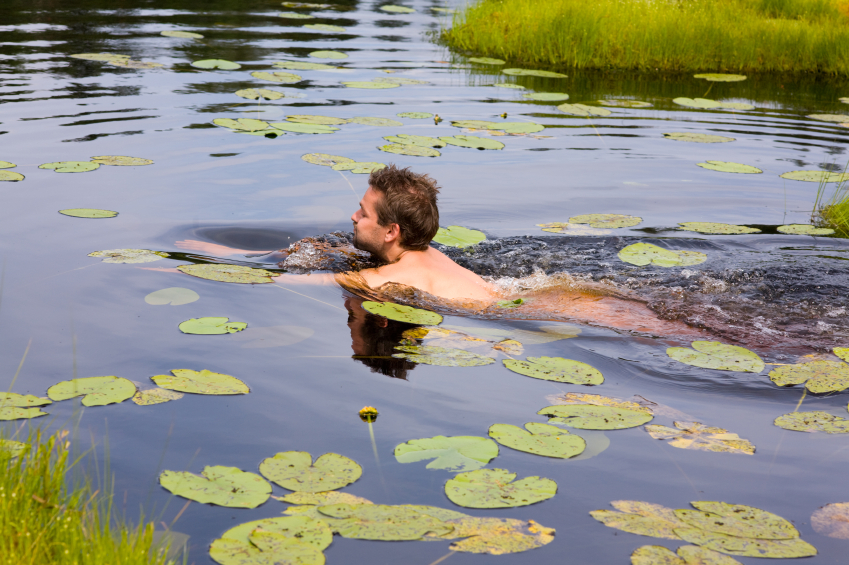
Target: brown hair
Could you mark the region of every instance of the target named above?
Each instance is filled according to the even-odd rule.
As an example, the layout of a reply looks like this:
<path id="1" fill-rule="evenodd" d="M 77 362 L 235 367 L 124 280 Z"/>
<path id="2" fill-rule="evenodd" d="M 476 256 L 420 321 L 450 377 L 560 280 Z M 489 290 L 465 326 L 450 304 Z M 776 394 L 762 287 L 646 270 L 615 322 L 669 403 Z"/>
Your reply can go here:
<path id="1" fill-rule="evenodd" d="M 407 168 L 398 168 L 391 163 L 387 168 L 374 171 L 370 174 L 369 185 L 382 195 L 375 206 L 378 217 L 378 223 L 382 226 L 388 226 L 394 223 L 400 225 L 400 245 L 405 249 L 421 251 L 426 250 L 439 228 L 439 216 L 437 202 L 439 187 L 434 179 L 427 175 L 414 173 Z"/>

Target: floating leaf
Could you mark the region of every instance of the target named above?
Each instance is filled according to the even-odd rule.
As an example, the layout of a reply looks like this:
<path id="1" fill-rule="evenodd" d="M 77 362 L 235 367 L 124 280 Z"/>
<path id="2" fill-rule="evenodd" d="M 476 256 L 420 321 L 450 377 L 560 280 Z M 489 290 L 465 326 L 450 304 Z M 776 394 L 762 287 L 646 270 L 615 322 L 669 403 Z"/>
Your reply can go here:
<path id="1" fill-rule="evenodd" d="M 251 73 L 251 76 L 258 79 L 281 83 L 295 83 L 301 81 L 302 77 L 296 74 L 284 72 L 283 71 L 267 72 L 256 71 Z"/>
<path id="2" fill-rule="evenodd" d="M 754 454 L 756 446 L 747 440 L 741 438 L 735 433 L 730 433 L 725 429 L 706 426 L 698 422 L 679 422 L 674 422 L 675 428 L 659 425 L 648 425 L 644 428 L 654 439 L 665 440 L 672 440 L 668 443 L 674 447 L 706 451 L 735 453 Z"/>
<path id="3" fill-rule="evenodd" d="M 677 553 L 684 561 L 688 565 L 741 565 L 739 561 L 715 551 L 705 548 L 692 545 L 686 545 L 678 548 Z"/>
<path id="4" fill-rule="evenodd" d="M 490 357 L 480 355 L 460 349 L 447 348 L 432 346 L 397 346 L 395 349 L 404 353 L 396 353 L 391 357 L 407 359 L 409 362 L 441 366 L 463 367 L 480 366 L 486 365 L 494 363 L 494 359 Z"/>
<path id="5" fill-rule="evenodd" d="M 24 180 L 25 176 L 19 173 L 5 170 L 0 170 L 0 181 L 10 181 L 14 182 Z"/>
<path id="6" fill-rule="evenodd" d="M 8 421 L 20 419 L 29 419 L 46 415 L 49 414 L 36 407 L 31 408 L 13 407 L 0 407 L 0 421 Z"/>
<path id="7" fill-rule="evenodd" d="M 254 534 L 258 532 L 275 534 L 290 538 L 295 539 L 314 548 L 319 551 L 326 549 L 332 542 L 332 532 L 325 522 L 304 516 L 287 516 L 262 519 L 240 524 L 226 531 L 221 535 L 221 539 L 233 540 L 248 544 Z"/>
<path id="8" fill-rule="evenodd" d="M 694 528 L 675 529 L 680 538 L 690 543 L 712 550 L 736 556 L 776 558 L 792 558 L 813 556 L 817 554 L 816 548 L 801 539 L 775 540 L 758 539 L 732 536 L 718 533 L 707 532 Z"/>
<path id="9" fill-rule="evenodd" d="M 87 254 L 91 257 L 104 257 L 103 262 L 110 263 L 144 263 L 156 261 L 170 256 L 168 253 L 142 249 L 114 249 L 110 250 L 97 251 Z"/>
<path id="10" fill-rule="evenodd" d="M 190 303 L 199 300 L 200 296 L 194 291 L 190 289 L 179 287 L 171 287 L 152 292 L 145 297 L 145 302 L 152 305 L 181 305 Z"/>
<path id="11" fill-rule="evenodd" d="M 806 116 L 809 118 L 821 121 L 831 122 L 838 123 L 842 123 L 849 122 L 849 115 L 839 114 L 814 114 Z"/>
<path id="12" fill-rule="evenodd" d="M 613 107 L 638 108 L 644 108 L 653 106 L 651 103 L 640 101 L 628 99 L 607 99 L 603 100 L 598 101 L 601 105 Z"/>
<path id="13" fill-rule="evenodd" d="M 412 13 L 416 11 L 414 9 L 402 6 L 394 5 L 382 5 L 379 9 L 386 12 L 399 13 Z"/>
<path id="14" fill-rule="evenodd" d="M 295 133 L 312 134 L 331 134 L 340 129 L 338 128 L 326 125 L 315 124 L 285 121 L 287 122 L 275 122 L 268 125 L 278 130 Z"/>
<path id="15" fill-rule="evenodd" d="M 764 172 L 756 167 L 738 163 L 719 161 L 707 161 L 702 163 L 697 163 L 697 166 L 707 169 L 722 172 L 745 174 L 759 174 Z"/>
<path id="16" fill-rule="evenodd" d="M 162 36 L 178 38 L 195 39 L 199 39 L 205 37 L 202 35 L 197 33 L 181 31 L 177 30 L 168 30 L 160 32 Z"/>
<path id="17" fill-rule="evenodd" d="M 182 393 L 159 388 L 151 388 L 153 389 L 140 390 L 135 393 L 132 399 L 135 404 L 142 406 L 154 405 L 180 399 L 184 396 Z"/>
<path id="18" fill-rule="evenodd" d="M 350 171 L 356 174 L 369 174 L 374 171 L 386 168 L 385 163 L 371 162 L 347 162 L 343 163 L 340 163 L 333 166 L 333 170 L 342 171 Z"/>
<path id="19" fill-rule="evenodd" d="M 240 118 L 236 120 L 225 118 L 217 118 L 213 120 L 213 124 L 238 131 L 254 132 L 269 129 L 269 124 L 262 120 L 246 118 Z"/>
<path id="20" fill-rule="evenodd" d="M 438 151 L 431 148 L 418 145 L 408 144 L 400 144 L 394 143 L 377 147 L 380 150 L 388 153 L 426 157 L 437 157 L 442 154 Z"/>
<path id="21" fill-rule="evenodd" d="M 849 503 L 831 503 L 819 508 L 811 515 L 811 525 L 816 532 L 829 537 L 841 539 L 849 539 Z"/>
<path id="22" fill-rule="evenodd" d="M 487 238 L 483 232 L 459 226 L 449 226 L 445 228 L 440 227 L 432 241 L 448 246 L 462 248 L 472 246 L 484 241 Z"/>
<path id="23" fill-rule="evenodd" d="M 606 235 L 611 233 L 611 230 L 607 229 L 598 229 L 579 224 L 573 224 L 566 222 L 552 222 L 554 223 L 536 224 L 544 231 L 552 233 L 565 233 L 569 235 L 577 235 L 581 236 L 596 235 Z"/>
<path id="24" fill-rule="evenodd" d="M 707 260 L 707 255 L 703 253 L 690 251 L 678 251 L 668 250 L 655 245 L 640 242 L 625 247 L 618 253 L 618 257 L 624 262 L 640 266 L 652 264 L 663 267 L 686 266 L 690 266 L 702 263 Z"/>
<path id="25" fill-rule="evenodd" d="M 416 119 L 425 119 L 432 118 L 433 114 L 425 112 L 402 112 L 397 114 L 398 117 Z"/>
<path id="26" fill-rule="evenodd" d="M 569 223 L 580 224 L 588 224 L 594 228 L 618 228 L 635 226 L 642 222 L 642 218 L 634 216 L 617 214 L 586 214 L 569 218 Z"/>
<path id="27" fill-rule="evenodd" d="M 259 475 L 241 470 L 235 467 L 221 466 L 206 466 L 200 476 L 189 472 L 163 471 L 159 477 L 160 485 L 174 494 L 202 503 L 235 508 L 254 508 L 267 501 L 272 487 Z"/>
<path id="28" fill-rule="evenodd" d="M 451 125 L 457 127 L 461 128 L 484 129 L 489 129 L 497 124 L 497 122 L 478 120 L 461 120 L 457 121 L 451 121 Z"/>
<path id="29" fill-rule="evenodd" d="M 423 136 L 404 134 L 398 134 L 391 136 L 385 136 L 384 139 L 395 144 L 406 145 L 413 145 L 428 148 L 437 148 L 445 147 L 446 143 L 438 138 Z M 436 156 L 439 155 L 438 151 Z"/>
<path id="30" fill-rule="evenodd" d="M 598 370 L 585 363 L 558 357 L 529 357 L 524 361 L 509 359 L 503 361 L 505 367 L 514 372 L 534 378 L 574 384 L 591 385 L 597 385 L 603 382 L 604 378 Z"/>
<path id="31" fill-rule="evenodd" d="M 319 63 L 294 61 L 279 61 L 272 64 L 277 68 L 281 68 L 293 70 L 336 70 L 338 67 L 331 65 Z"/>
<path id="32" fill-rule="evenodd" d="M 344 59 L 349 58 L 347 54 L 342 52 L 329 50 L 320 50 L 318 51 L 310 52 L 308 56 L 312 57 L 324 59 Z"/>
<path id="33" fill-rule="evenodd" d="M 764 363 L 758 355 L 747 349 L 714 341 L 695 341 L 691 344 L 693 349 L 674 347 L 667 349 L 667 355 L 674 360 L 693 366 L 711 369 L 731 371 L 760 373 L 764 367 Z"/>
<path id="34" fill-rule="evenodd" d="M 201 317 L 187 320 L 179 324 L 180 331 L 186 334 L 209 335 L 231 334 L 242 331 L 247 327 L 247 323 L 241 322 L 229 322 L 229 318 L 225 317 Z"/>
<path id="35" fill-rule="evenodd" d="M 479 137 L 462 135 L 438 138 L 448 144 L 457 146 L 483 150 L 489 149 L 492 150 L 504 149 L 504 144 L 498 141 Z"/>
<path id="36" fill-rule="evenodd" d="M 423 325 L 437 325 L 443 321 L 442 315 L 429 311 L 389 302 L 383 302 L 365 301 L 361 304 L 365 310 L 372 314 L 385 317 L 389 319 L 407 323 Z"/>
<path id="37" fill-rule="evenodd" d="M 679 141 L 703 143 L 721 143 L 735 141 L 734 138 L 707 134 L 686 132 L 674 132 L 672 133 L 665 133 L 663 134 L 665 138 Z"/>
<path id="38" fill-rule="evenodd" d="M 694 78 L 702 79 L 714 82 L 733 82 L 742 81 L 748 78 L 744 75 L 721 73 L 705 73 L 703 74 L 698 74 L 694 75 Z"/>
<path id="39" fill-rule="evenodd" d="M 557 491 L 557 484 L 553 480 L 536 476 L 528 477 L 513 482 L 517 475 L 503 469 L 482 469 L 459 474 L 445 483 L 445 495 L 457 505 L 472 508 L 506 508 L 530 505 L 553 497 Z"/>
<path id="40" fill-rule="evenodd" d="M 372 89 L 381 89 L 396 88 L 401 85 L 398 83 L 390 83 L 370 81 L 344 81 L 340 83 L 349 88 Z"/>
<path id="41" fill-rule="evenodd" d="M 849 433 L 849 420 L 821 411 L 812 411 L 808 412 L 794 412 L 780 416 L 774 420 L 774 424 L 779 427 L 793 431 L 810 432 L 843 433 Z"/>
<path id="42" fill-rule="evenodd" d="M 523 97 L 526 98 L 537 101 L 564 101 L 569 99 L 569 95 L 564 93 L 558 93 L 538 92 L 536 93 L 529 93 L 523 94 Z"/>
<path id="43" fill-rule="evenodd" d="M 315 19 L 315 16 L 307 14 L 302 14 L 294 12 L 280 12 L 276 15 L 281 18 L 300 19 Z"/>
<path id="44" fill-rule="evenodd" d="M 152 62 L 117 59 L 113 59 L 106 62 L 108 64 L 125 68 L 142 69 L 160 68 L 164 66 L 163 64 Z"/>
<path id="45" fill-rule="evenodd" d="M 845 361 L 849 363 L 849 348 L 842 348 L 834 347 L 833 352 L 836 356 Z"/>
<path id="46" fill-rule="evenodd" d="M 547 528 L 531 520 L 526 522 L 521 520 L 498 518 L 483 518 L 467 517 L 446 522 L 455 528 L 450 535 L 454 537 L 464 537 L 467 538 L 451 544 L 450 549 L 456 551 L 495 555 L 511 554 L 529 550 L 546 545 L 554 540 L 555 529 Z"/>
<path id="47" fill-rule="evenodd" d="M 652 414 L 639 410 L 633 410 L 609 406 L 581 405 L 554 405 L 542 409 L 537 413 L 555 417 L 550 422 L 560 424 L 579 429 L 600 430 L 626 429 L 642 425 L 654 419 Z"/>
<path id="48" fill-rule="evenodd" d="M 6 408 L 11 407 L 37 407 L 52 404 L 52 402 L 49 398 L 37 397 L 33 395 L 24 395 L 8 392 L 0 393 L 0 407 Z"/>
<path id="49" fill-rule="evenodd" d="M 355 505 L 339 504 L 319 507 L 321 513 L 337 519 L 333 523 L 334 529 L 342 536 L 348 538 L 387 541 L 417 540 L 429 533 L 447 533 L 452 529 L 441 520 L 407 507 L 368 504 L 364 505 Z"/>
<path id="50" fill-rule="evenodd" d="M 113 376 L 100 376 L 74 379 L 60 382 L 48 388 L 47 393 L 49 398 L 54 401 L 58 401 L 83 396 L 82 402 L 83 406 L 97 406 L 123 402 L 133 396 L 136 391 L 136 387 L 129 379 Z"/>
<path id="51" fill-rule="evenodd" d="M 516 135 L 539 132 L 545 129 L 543 125 L 531 122 L 495 122 L 487 128 L 491 130 L 503 131 L 509 134 L 516 134 Z"/>
<path id="52" fill-rule="evenodd" d="M 790 386 L 805 383 L 806 387 L 810 392 L 818 394 L 841 391 L 849 388 L 849 365 L 841 362 L 820 360 L 796 365 L 787 365 L 778 367 L 769 372 L 770 379 L 778 386 Z"/>
<path id="53" fill-rule="evenodd" d="M 693 99 L 684 97 L 680 97 L 673 99 L 673 103 L 687 107 L 702 109 L 711 109 L 720 108 L 722 104 L 714 100 L 699 98 Z"/>
<path id="54" fill-rule="evenodd" d="M 710 234 L 739 234 L 760 233 L 760 229 L 737 225 L 711 222 L 685 222 L 679 224 L 682 230 Z"/>
<path id="55" fill-rule="evenodd" d="M 394 452 L 396 459 L 399 463 L 412 463 L 430 459 L 435 459 L 426 466 L 427 469 L 439 469 L 454 472 L 461 472 L 479 469 L 483 467 L 498 455 L 499 451 L 497 444 L 490 439 L 474 436 L 458 436 L 448 437 L 439 435 L 431 438 L 415 439 L 396 446 Z"/>
<path id="56" fill-rule="evenodd" d="M 275 274 L 264 269 L 251 268 L 243 266 L 220 264 L 191 264 L 178 266 L 177 269 L 182 272 L 195 277 L 222 282 L 248 284 L 253 284 L 270 283 L 274 282 L 271 278 Z"/>
<path id="57" fill-rule="evenodd" d="M 277 452 L 274 456 L 261 461 L 259 469 L 261 474 L 278 485 L 292 491 L 317 493 L 331 491 L 341 488 L 358 480 L 362 474 L 362 468 L 355 461 L 335 453 L 325 453 L 312 462 L 312 457 L 308 452 L 298 451 Z"/>
<path id="58" fill-rule="evenodd" d="M 315 115 L 289 115 L 286 117 L 289 122 L 306 124 L 323 125 L 340 125 L 349 123 L 351 120 L 343 118 Z"/>
<path id="59" fill-rule="evenodd" d="M 633 551 L 631 555 L 631 565 L 687 565 L 684 561 L 668 548 L 661 546 L 642 546 Z"/>
<path id="60" fill-rule="evenodd" d="M 678 528 L 684 528 L 688 526 L 676 517 L 674 510 L 657 504 L 639 501 L 620 500 L 610 503 L 620 512 L 608 510 L 596 510 L 589 512 L 592 517 L 606 526 L 630 533 L 665 539 L 681 539 L 674 531 Z"/>
<path id="61" fill-rule="evenodd" d="M 222 565 L 271 564 L 324 565 L 325 561 L 324 554 L 317 548 L 301 541 L 299 537 L 264 531 L 262 528 L 258 528 L 249 534 L 249 541 L 239 541 L 228 538 L 215 539 L 210 546 L 210 557 Z M 321 520 L 312 520 L 317 523 L 323 523 Z"/>
<path id="62" fill-rule="evenodd" d="M 560 73 L 549 71 L 514 68 L 502 69 L 503 74 L 515 76 L 533 76 L 549 78 L 567 78 L 567 75 Z"/>
<path id="63" fill-rule="evenodd" d="M 371 126 L 388 127 L 397 127 L 403 125 L 403 123 L 388 118 L 368 117 L 354 117 L 349 121 L 352 123 Z"/>
<path id="64" fill-rule="evenodd" d="M 778 175 L 782 178 L 790 180 L 823 183 L 842 183 L 849 180 L 849 173 L 838 173 L 826 171 L 812 170 L 797 170 Z"/>
<path id="65" fill-rule="evenodd" d="M 483 57 L 473 57 L 468 59 L 469 62 L 488 65 L 501 65 L 505 64 L 505 61 L 500 59 L 495 58 Z"/>
<path id="66" fill-rule="evenodd" d="M 91 158 L 91 161 L 102 165 L 113 166 L 143 166 L 152 164 L 155 162 L 149 159 L 143 158 L 123 156 L 106 155 L 104 156 L 95 156 Z"/>
<path id="67" fill-rule="evenodd" d="M 59 213 L 68 216 L 82 218 L 100 219 L 101 218 L 112 218 L 117 216 L 119 212 L 97 209 L 66 209 L 64 210 L 59 210 Z"/>
<path id="68" fill-rule="evenodd" d="M 536 423 L 525 423 L 526 431 L 516 426 L 504 424 L 494 424 L 489 429 L 489 435 L 499 443 L 516 450 L 543 456 L 557 458 L 569 458 L 580 454 L 586 447 L 586 443 L 583 438 L 551 425 Z"/>
<path id="69" fill-rule="evenodd" d="M 364 498 L 346 493 L 333 491 L 328 491 L 315 493 L 309 492 L 293 492 L 280 497 L 272 497 L 291 504 L 320 506 L 340 504 L 360 505 L 361 504 L 372 504 L 372 502 Z"/>
<path id="70" fill-rule="evenodd" d="M 340 26 L 325 24 L 307 24 L 302 27 L 319 31 L 338 32 L 345 32 L 346 28 Z"/>
<path id="71" fill-rule="evenodd" d="M 793 539 L 799 537 L 799 533 L 791 523 L 779 516 L 754 507 L 743 505 L 734 505 L 722 502 L 708 501 L 696 501 L 691 503 L 698 510 L 680 509 L 675 511 L 676 517 L 690 526 L 704 531 L 744 538 L 775 540 Z"/>
<path id="72" fill-rule="evenodd" d="M 413 85 L 428 84 L 428 81 L 424 80 L 406 78 L 402 77 L 378 77 L 378 78 L 371 79 L 375 82 L 380 83 L 392 83 L 402 85 Z"/>
<path id="73" fill-rule="evenodd" d="M 781 233 L 799 235 L 829 235 L 835 233 L 835 230 L 828 228 L 822 228 L 807 224 L 792 224 L 788 225 L 777 226 L 777 231 Z"/>
<path id="74" fill-rule="evenodd" d="M 587 117 L 592 116 L 597 116 L 602 117 L 611 115 L 611 111 L 603 108 L 598 108 L 581 104 L 562 104 L 557 106 L 558 110 L 571 115 Z"/>
<path id="75" fill-rule="evenodd" d="M 246 384 L 233 376 L 209 371 L 205 369 L 198 371 L 183 369 L 175 369 L 171 371 L 172 375 L 155 375 L 150 379 L 161 388 L 182 392 L 207 395 L 224 395 L 247 394 L 251 391 Z"/>
<path id="76" fill-rule="evenodd" d="M 351 163 L 355 162 L 354 160 L 346 157 L 332 155 L 319 153 L 310 153 L 302 156 L 301 159 L 309 163 L 324 166 L 332 167 L 337 164 L 342 163 Z"/>
<path id="77" fill-rule="evenodd" d="M 70 57 L 80 59 L 86 60 L 106 62 L 114 60 L 126 60 L 130 59 L 130 56 L 126 55 L 106 53 L 83 53 L 81 54 L 76 54 L 70 55 Z"/>
<path id="78" fill-rule="evenodd" d="M 38 169 L 52 169 L 58 173 L 77 173 L 93 171 L 100 167 L 99 163 L 88 161 L 65 161 L 63 162 L 55 162 L 39 165 Z"/>
<path id="79" fill-rule="evenodd" d="M 235 92 L 236 95 L 245 99 L 256 100 L 263 98 L 267 100 L 277 100 L 286 97 L 285 93 L 273 90 L 265 89 L 243 89 Z"/>
<path id="80" fill-rule="evenodd" d="M 505 88 L 507 88 L 517 90 L 525 90 L 525 87 L 517 84 L 509 83 L 496 83 L 491 85 L 494 87 Z"/>
<path id="81" fill-rule="evenodd" d="M 241 68 L 240 64 L 231 61 L 220 59 L 208 59 L 206 60 L 201 60 L 192 62 L 191 65 L 197 68 L 208 69 L 235 70 Z"/>
<path id="82" fill-rule="evenodd" d="M 569 393 L 556 398 L 557 404 L 586 404 L 598 406 L 607 406 L 645 412 L 647 414 L 653 414 L 653 412 L 649 407 L 630 401 L 625 401 L 599 395 L 580 393 Z"/>

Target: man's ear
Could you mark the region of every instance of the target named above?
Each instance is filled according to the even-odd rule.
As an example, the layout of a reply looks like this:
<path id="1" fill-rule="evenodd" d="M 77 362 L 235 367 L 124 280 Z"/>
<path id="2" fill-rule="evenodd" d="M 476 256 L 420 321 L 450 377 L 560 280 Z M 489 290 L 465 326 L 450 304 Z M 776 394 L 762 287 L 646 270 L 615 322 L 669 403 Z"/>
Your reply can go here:
<path id="1" fill-rule="evenodd" d="M 385 234 L 385 243 L 390 244 L 400 241 L 400 226 L 396 223 L 392 223 L 389 227 Z"/>

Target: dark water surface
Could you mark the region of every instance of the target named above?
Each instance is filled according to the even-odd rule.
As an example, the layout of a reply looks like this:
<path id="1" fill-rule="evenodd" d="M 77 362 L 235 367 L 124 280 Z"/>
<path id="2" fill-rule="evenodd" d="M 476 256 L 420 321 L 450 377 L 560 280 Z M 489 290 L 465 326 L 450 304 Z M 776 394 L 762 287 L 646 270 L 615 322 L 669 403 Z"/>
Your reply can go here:
<path id="1" fill-rule="evenodd" d="M 142 504 L 148 514 L 169 524 L 183 505 L 156 483 L 161 469 L 199 471 L 206 465 L 229 465 L 255 472 L 260 461 L 280 451 L 338 452 L 359 461 L 365 474 L 345 491 L 385 504 L 428 504 L 461 510 L 445 498 L 442 485 L 453 474 L 394 461 L 395 444 L 437 435 L 485 435 L 490 424 L 537 422 L 552 393 L 589 392 L 623 398 L 639 395 L 751 440 L 758 448 L 754 456 L 677 449 L 653 439 L 641 428 L 607 432 L 574 432 L 610 446 L 595 457 L 556 461 L 503 448 L 490 466 L 557 480 L 557 496 L 534 506 L 468 514 L 533 519 L 558 531 L 554 542 L 533 552 L 499 557 L 456 553 L 449 563 L 523 563 L 626 564 L 633 549 L 645 544 L 681 545 L 606 529 L 587 514 L 618 499 L 644 500 L 682 509 L 693 499 L 753 505 L 789 518 L 820 553 L 810 564 L 843 564 L 848 542 L 814 533 L 810 513 L 826 503 L 848 501 L 849 437 L 789 432 L 773 426 L 775 417 L 793 411 L 803 393 L 799 387 L 780 389 L 761 375 L 704 370 L 674 362 L 665 355 L 666 341 L 587 326 L 577 338 L 526 347 L 525 354 L 560 356 L 589 363 L 606 375 L 604 385 L 591 389 L 522 377 L 497 364 L 470 369 L 416 365 L 388 376 L 353 358 L 345 293 L 335 287 L 299 286 L 294 294 L 276 285 L 229 285 L 141 267 L 173 269 L 189 256 L 142 265 L 109 265 L 86 254 L 102 249 L 145 248 L 180 253 L 174 242 L 193 239 L 252 250 L 281 248 L 305 236 L 346 228 L 367 178 L 305 163 L 300 156 L 311 151 L 409 166 L 440 180 L 442 222 L 483 229 L 490 241 L 473 252 L 453 252 L 459 261 L 496 278 L 570 272 L 642 292 L 655 302 L 672 293 L 658 313 L 692 322 L 719 307 L 736 324 L 761 324 L 773 342 L 761 352 L 769 362 L 795 362 L 797 353 L 849 344 L 846 328 L 848 247 L 844 240 L 779 235 L 775 225 L 808 222 L 817 184 L 782 180 L 777 175 L 795 169 L 844 168 L 849 129 L 804 117 L 812 113 L 844 113 L 847 83 L 770 77 L 712 86 L 709 98 L 755 104 L 752 111 L 697 111 L 674 105 L 671 98 L 705 96 L 710 84 L 688 77 L 580 73 L 565 79 L 513 77 L 474 67 L 428 39 L 446 18 L 429 9 L 442 3 L 408 0 L 415 14 L 388 14 L 369 2 L 338 2 L 339 10 L 316 11 L 317 20 L 282 20 L 279 2 L 179 1 L 5 0 L 0 21 L 0 160 L 15 162 L 25 181 L 0 183 L 3 276 L 0 351 L 7 388 L 29 342 L 31 347 L 13 391 L 43 395 L 49 385 L 76 376 L 118 375 L 141 383 L 176 368 L 205 369 L 241 377 L 253 391 L 240 397 L 196 396 L 151 407 L 122 404 L 80 410 L 78 399 L 54 404 L 39 423 L 59 427 L 78 425 L 83 443 L 109 441 L 117 504 L 133 518 Z M 376 149 L 386 134 L 455 135 L 450 119 L 497 120 L 500 113 L 545 125 L 544 138 L 505 136 L 502 152 L 446 147 L 438 159 L 389 155 Z M 276 139 L 242 135 L 211 125 L 214 118 L 250 117 L 279 122 L 288 114 L 386 117 L 405 122 L 403 127 L 344 126 L 332 135 L 286 135 Z M 279 515 L 286 505 L 273 500 L 252 511 L 190 504 L 173 528 L 191 535 L 190 563 L 209 563 L 208 544 L 233 524 Z M 431 563 L 448 552 L 448 543 L 384 543 L 337 539 L 326 552 L 328 563 Z M 612 117 L 589 120 L 560 114 L 553 104 L 528 102 L 519 90 L 486 86 L 499 82 L 522 84 L 529 91 L 568 92 L 572 103 L 627 96 L 654 104 L 646 110 L 614 109 Z M 629 242 L 658 240 L 670 248 L 704 251 L 710 262 L 695 267 L 624 269 L 614 253 Z M 535 224 L 600 212 L 638 214 L 645 222 L 612 235 L 575 238 L 543 234 Z M 349 56 L 337 71 L 293 71 L 305 80 L 283 86 L 257 80 L 249 72 L 271 71 L 274 60 L 306 60 L 317 49 L 344 50 Z M 150 167 L 105 167 L 80 175 L 38 170 L 39 163 L 87 159 L 96 155 L 127 155 L 155 160 Z M 176 325 L 200 316 L 226 316 L 249 324 L 245 333 L 224 336 L 182 335 Z M 673 229 L 684 221 L 715 221 L 761 226 L 765 233 L 747 236 L 706 236 Z M 162 69 L 133 70 L 67 57 L 83 52 L 111 52 L 164 64 Z M 197 291 L 201 300 L 182 306 L 148 306 L 145 295 L 175 285 Z M 539 322 L 447 317 L 444 324 L 487 329 L 537 329 Z M 339 82 L 382 77 L 423 79 L 429 83 L 384 90 L 348 89 Z M 736 161 L 763 168 L 763 175 L 727 175 L 694 166 L 704 160 Z M 847 416 L 847 394 L 805 398 L 801 408 Z M 303 94 L 258 106 L 232 92 L 253 86 Z M 704 132 L 736 138 L 734 143 L 702 144 L 665 140 L 662 132 Z M 60 209 L 85 207 L 119 211 L 117 219 L 85 220 L 58 215 Z M 381 462 L 375 462 L 367 427 L 356 414 L 366 404 L 381 411 L 374 428 Z M 211 57 L 242 63 L 236 71 L 202 71 L 188 63 Z M 439 113 L 444 123 L 395 117 L 408 111 Z M 162 37 L 167 28 L 203 33 L 201 41 Z M 346 26 L 344 34 L 301 29 L 303 22 Z M 390 340 L 392 333 L 358 329 L 374 340 Z M 787 332 L 787 353 L 768 331 Z"/>

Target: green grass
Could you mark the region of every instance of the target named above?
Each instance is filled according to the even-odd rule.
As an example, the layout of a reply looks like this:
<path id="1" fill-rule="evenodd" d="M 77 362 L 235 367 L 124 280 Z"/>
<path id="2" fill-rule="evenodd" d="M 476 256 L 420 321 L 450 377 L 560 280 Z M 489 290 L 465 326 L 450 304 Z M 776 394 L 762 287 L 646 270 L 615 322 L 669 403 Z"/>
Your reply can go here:
<path id="1" fill-rule="evenodd" d="M 55 435 L 45 439 L 35 430 L 26 443 L 27 447 L 18 457 L 10 458 L 7 453 L 0 460 L 0 565 L 86 565 L 93 564 L 126 565 L 163 565 L 168 562 L 163 551 L 153 550 L 153 524 L 147 523 L 132 527 L 119 523 L 112 512 L 111 498 L 93 489 L 89 480 L 72 484 L 69 471 L 75 466 L 69 459 L 69 444 L 63 435 Z M 9 445 L 5 439 L 2 446 Z"/>
<path id="2" fill-rule="evenodd" d="M 514 63 L 555 68 L 656 70 L 682 72 L 706 71 L 721 72 L 806 72 L 837 76 L 849 74 L 849 0 L 480 0 L 455 15 L 452 28 L 443 31 L 443 39 L 452 47 L 469 53 L 505 59 Z"/>
<path id="3" fill-rule="evenodd" d="M 825 195 L 825 183 L 821 184 L 817 194 L 817 198 L 814 207 L 813 219 L 819 220 L 815 223 L 824 227 L 829 227 L 835 230 L 836 234 L 843 237 L 849 237 L 849 183 L 843 182 L 838 185 L 831 197 L 826 200 Z"/>

